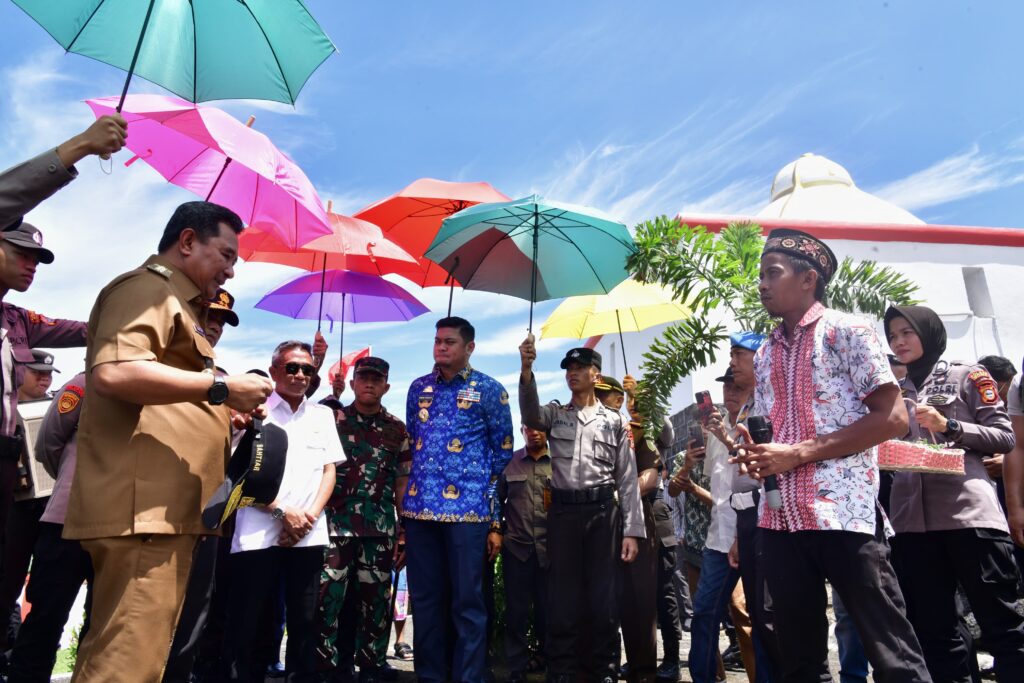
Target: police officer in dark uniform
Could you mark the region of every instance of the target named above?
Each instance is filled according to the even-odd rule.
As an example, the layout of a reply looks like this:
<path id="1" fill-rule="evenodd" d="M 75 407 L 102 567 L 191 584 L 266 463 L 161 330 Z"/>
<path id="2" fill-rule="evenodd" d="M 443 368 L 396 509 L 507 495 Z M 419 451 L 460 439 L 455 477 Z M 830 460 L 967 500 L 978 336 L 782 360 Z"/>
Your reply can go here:
<path id="1" fill-rule="evenodd" d="M 572 398 L 568 405 L 540 404 L 532 368 L 537 353 L 532 333 L 520 346 L 521 364 L 519 400 L 523 423 L 532 428 L 548 431 L 552 468 L 552 500 L 548 518 L 549 584 L 548 676 L 557 683 L 571 683 L 584 663 L 577 661 L 576 640 L 584 622 L 590 625 L 592 648 L 588 672 L 595 681 L 615 681 L 615 659 L 618 637 L 620 561 L 633 562 L 638 552 L 637 539 L 647 538 L 628 423 L 621 415 L 605 407 L 597 399 L 593 389 L 600 378 L 601 356 L 595 350 L 584 348 L 571 349 L 561 363 Z"/>

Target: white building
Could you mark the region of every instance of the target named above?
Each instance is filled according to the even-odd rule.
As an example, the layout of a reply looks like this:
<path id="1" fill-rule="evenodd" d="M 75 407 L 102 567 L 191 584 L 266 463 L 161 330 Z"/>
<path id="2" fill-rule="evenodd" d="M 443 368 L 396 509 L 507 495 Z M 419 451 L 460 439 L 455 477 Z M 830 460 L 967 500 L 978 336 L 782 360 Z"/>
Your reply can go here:
<path id="1" fill-rule="evenodd" d="M 842 166 L 822 156 L 807 154 L 781 169 L 772 183 L 770 203 L 754 216 L 679 216 L 685 224 L 706 226 L 715 232 L 736 221 L 756 221 L 767 231 L 781 226 L 799 229 L 825 240 L 840 259 L 871 260 L 898 270 L 919 286 L 918 299 L 941 314 L 949 336 L 947 357 L 971 361 L 988 354 L 1004 355 L 1020 367 L 1024 344 L 1024 307 L 1016 297 L 1024 295 L 1024 229 L 929 225 L 904 210 L 857 188 L 851 176 Z M 713 379 L 728 363 L 728 348 L 718 354 L 717 367 L 705 369 L 682 382 L 673 395 L 673 413 L 692 403 L 695 390 L 714 389 Z M 625 337 L 630 368 L 641 366 L 641 354 L 662 330 L 663 326 Z M 590 340 L 607 360 L 608 373 L 621 376 L 621 353 L 617 336 Z"/>

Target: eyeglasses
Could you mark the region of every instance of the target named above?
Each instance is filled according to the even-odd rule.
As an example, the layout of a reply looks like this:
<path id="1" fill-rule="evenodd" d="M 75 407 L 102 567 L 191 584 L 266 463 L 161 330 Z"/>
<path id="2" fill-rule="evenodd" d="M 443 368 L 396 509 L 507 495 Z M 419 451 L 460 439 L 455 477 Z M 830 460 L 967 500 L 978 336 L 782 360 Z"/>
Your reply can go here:
<path id="1" fill-rule="evenodd" d="M 289 362 L 284 365 L 285 372 L 289 375 L 296 375 L 301 370 L 306 377 L 311 377 L 315 371 L 315 367 L 310 364 L 302 364 L 293 362 Z"/>

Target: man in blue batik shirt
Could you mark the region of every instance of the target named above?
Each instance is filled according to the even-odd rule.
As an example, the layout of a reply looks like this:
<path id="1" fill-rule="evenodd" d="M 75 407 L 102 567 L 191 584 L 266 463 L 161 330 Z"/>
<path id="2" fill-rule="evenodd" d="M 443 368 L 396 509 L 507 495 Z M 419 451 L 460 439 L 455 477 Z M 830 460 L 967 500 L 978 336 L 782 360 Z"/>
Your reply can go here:
<path id="1" fill-rule="evenodd" d="M 485 680 L 487 616 L 482 585 L 485 554 L 493 560 L 501 546 L 499 503 L 495 494 L 496 481 L 512 457 L 513 433 L 508 394 L 500 383 L 472 368 L 468 362 L 475 347 L 473 326 L 463 318 L 451 317 L 437 321 L 434 343 L 434 371 L 412 382 L 408 393 L 406 422 L 413 454 L 411 474 L 403 503 L 403 513 L 411 600 L 417 610 L 414 637 L 416 674 L 421 683 L 446 681 L 476 683 Z M 454 625 L 456 641 L 451 649 L 447 641 L 449 623 Z"/>

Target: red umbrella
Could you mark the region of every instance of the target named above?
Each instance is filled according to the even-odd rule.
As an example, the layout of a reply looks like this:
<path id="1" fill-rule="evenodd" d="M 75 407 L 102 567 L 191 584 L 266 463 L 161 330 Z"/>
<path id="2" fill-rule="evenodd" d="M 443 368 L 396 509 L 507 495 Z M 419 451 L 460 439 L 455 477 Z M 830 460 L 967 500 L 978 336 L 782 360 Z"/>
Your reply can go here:
<path id="1" fill-rule="evenodd" d="M 417 266 L 410 268 L 404 267 L 388 271 L 411 280 L 422 287 L 455 285 L 449 273 L 423 255 L 435 237 L 444 219 L 461 210 L 479 203 L 508 201 L 509 198 L 485 182 L 460 183 L 424 178 L 414 182 L 395 194 L 373 204 L 354 214 L 358 218 L 371 222 L 381 227 L 386 236 L 401 246 L 418 259 Z M 459 276 L 456 268 L 454 278 Z"/>
<path id="2" fill-rule="evenodd" d="M 328 216 L 331 233 L 311 240 L 298 249 L 294 249 L 279 239 L 275 234 L 256 229 L 247 229 L 239 238 L 239 257 L 247 261 L 273 263 L 295 267 L 309 271 L 331 269 L 348 270 L 377 275 L 389 273 L 401 268 L 415 268 L 418 261 L 404 249 L 385 236 L 379 227 L 367 221 L 330 212 L 332 202 L 328 202 Z"/>

